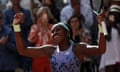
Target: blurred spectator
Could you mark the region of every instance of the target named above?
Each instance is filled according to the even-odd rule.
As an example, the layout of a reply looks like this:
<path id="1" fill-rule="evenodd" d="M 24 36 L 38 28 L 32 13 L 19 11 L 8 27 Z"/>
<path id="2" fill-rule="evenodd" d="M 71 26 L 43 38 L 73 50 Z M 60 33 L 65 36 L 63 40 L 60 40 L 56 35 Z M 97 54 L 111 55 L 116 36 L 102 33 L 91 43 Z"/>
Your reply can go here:
<path id="1" fill-rule="evenodd" d="M 34 12 L 34 9 L 41 6 L 41 2 L 38 0 L 21 0 L 20 5 L 22 8 L 27 9 L 31 12 L 32 19 L 35 20 L 33 12 Z M 11 8 L 12 6 L 11 0 L 9 0 L 6 6 L 7 8 Z"/>
<path id="2" fill-rule="evenodd" d="M 42 6 L 41 5 L 41 4 L 39 0 L 22 0 L 21 3 L 21 7 L 27 9 L 31 10 L 31 12 L 34 8 Z"/>
<path id="3" fill-rule="evenodd" d="M 80 4 L 78 0 L 70 0 L 70 5 L 65 6 L 62 10 L 60 14 L 60 21 L 65 22 L 63 21 L 67 22 L 71 16 L 75 14 L 76 13 L 81 14 L 80 13 Z M 76 14 L 76 15 L 77 15 L 78 14 Z"/>
<path id="4" fill-rule="evenodd" d="M 17 52 L 17 50 L 15 40 L 14 33 L 9 29 L 11 28 L 7 28 L 9 27 L 3 25 L 2 22 L 2 13 L 0 10 L 0 72 L 15 72 L 15 70 L 17 67 L 17 58 L 16 60 L 17 56 L 16 58 Z"/>
<path id="5" fill-rule="evenodd" d="M 78 14 L 82 14 L 84 16 L 85 20 L 85 22 L 84 27 L 88 29 L 90 29 L 91 25 L 92 27 L 93 21 L 93 16 L 91 7 L 86 4 L 81 4 L 81 1 L 77 0 L 71 0 L 70 3 L 70 5 L 65 6 L 62 10 L 60 16 L 60 20 L 63 22 L 68 20 L 73 14 L 77 13 Z"/>
<path id="6" fill-rule="evenodd" d="M 120 9 L 120 6 L 116 5 L 112 5 L 109 10 L 109 11 L 108 15 L 106 19 L 107 27 L 108 35 L 106 37 L 107 41 L 106 45 L 107 43 L 106 47 L 107 45 L 106 49 L 107 47 L 105 54 L 102 55 L 100 66 L 100 72 L 104 72 L 102 71 L 109 72 L 120 72 L 120 43 L 119 45 L 120 41 L 120 29 L 117 19 L 118 21 L 118 17 L 115 15 L 120 13 L 119 7 Z"/>
<path id="7" fill-rule="evenodd" d="M 32 19 L 31 18 L 30 11 L 29 11 L 25 9 L 21 8 L 20 3 L 21 0 L 11 0 L 12 6 L 11 8 L 7 9 L 6 8 L 3 12 L 3 25 L 4 25 L 10 28 L 12 31 L 13 32 L 12 28 L 12 24 L 13 20 L 15 14 L 20 12 L 24 13 L 25 17 L 24 15 L 25 20 L 24 21 L 21 25 L 22 30 L 21 33 L 23 37 L 25 42 L 27 45 L 32 45 L 27 41 L 29 40 L 27 40 L 30 28 L 32 24 Z M 18 62 L 23 69 L 24 67 L 24 70 L 28 68 L 30 65 L 27 65 L 31 63 L 26 63 L 30 61 L 29 58 L 24 57 L 20 56 L 18 57 L 19 59 L 18 58 L 19 61 Z M 14 35 L 13 37 L 15 37 Z"/>
<path id="8" fill-rule="evenodd" d="M 0 4 L 4 4 L 4 5 L 9 1 L 7 0 L 0 0 Z"/>
<path id="9" fill-rule="evenodd" d="M 73 36 L 73 40 L 76 42 L 74 43 L 79 43 L 80 41 L 80 36 L 82 29 L 82 18 L 79 16 L 73 15 L 75 16 L 73 16 L 68 20 L 68 24 L 69 24 L 72 30 Z"/>
<path id="10" fill-rule="evenodd" d="M 43 0 L 42 3 L 43 6 L 47 6 L 50 10 L 53 15 L 53 18 L 55 21 L 51 23 L 57 23 L 59 20 L 59 16 L 60 14 L 58 9 L 56 8 L 54 0 Z"/>
<path id="11" fill-rule="evenodd" d="M 32 11 L 32 8 L 38 7 L 42 6 L 41 5 L 40 1 L 36 0 L 21 0 L 20 5 L 21 7 L 29 10 Z M 11 0 L 8 1 L 10 7 L 12 7 L 12 5 Z"/>
<path id="12" fill-rule="evenodd" d="M 82 16 L 73 16 L 68 20 L 68 24 L 70 24 L 70 26 L 72 29 L 73 35 L 73 39 L 75 43 L 80 43 L 91 44 L 91 39 L 90 32 L 82 28 L 82 24 L 84 20 L 83 21 Z M 92 70 L 91 66 L 90 65 L 90 61 L 86 61 L 82 63 L 81 66 L 81 72 L 91 72 Z"/>
<path id="13" fill-rule="evenodd" d="M 28 39 L 30 42 L 34 43 L 36 47 L 37 47 L 41 46 L 45 44 L 49 44 L 52 43 L 51 40 L 51 30 L 50 32 L 52 25 L 53 24 L 49 24 L 49 18 L 51 17 L 49 17 L 51 13 L 50 12 L 49 8 L 45 7 L 41 7 L 41 9 L 40 7 L 36 13 L 37 15 L 37 20 L 36 24 L 34 24 L 32 25 L 30 33 Z M 32 63 L 32 72 L 51 72 L 50 65 L 50 61 L 48 57 L 44 56 L 42 57 L 34 57 Z"/>
<path id="14" fill-rule="evenodd" d="M 54 0 L 56 8 L 57 8 L 59 12 L 63 9 L 61 8 L 63 8 L 70 3 L 70 0 Z"/>
<path id="15" fill-rule="evenodd" d="M 5 9 L 3 12 L 3 25 L 5 25 L 9 27 L 13 26 L 12 25 L 12 22 L 15 14 L 21 12 L 23 12 L 25 16 L 25 19 L 21 27 L 22 27 L 23 31 L 22 32 L 24 39 L 27 40 L 27 37 L 29 33 L 29 30 L 32 24 L 32 21 L 31 16 L 29 11 L 25 9 L 20 7 L 20 4 L 19 4 L 21 0 L 11 0 L 13 6 L 11 7 L 13 8 Z"/>
<path id="16" fill-rule="evenodd" d="M 10 0 L 6 3 L 6 7 L 5 5 L 6 9 L 8 9 L 12 7 L 11 1 L 10 3 Z"/>
<path id="17" fill-rule="evenodd" d="M 92 10 L 91 5 L 90 7 L 89 2 L 85 1 L 75 0 L 71 0 L 70 3 L 70 5 L 68 5 L 62 9 L 60 16 L 60 19 L 63 23 L 65 20 L 65 22 L 73 15 L 78 15 L 82 14 L 85 21 L 83 25 L 82 25 L 84 29 L 85 29 L 89 30 L 92 38 L 92 42 L 93 44 L 97 44 L 98 35 L 97 22 L 96 17 Z M 85 2 L 87 4 L 81 4 Z"/>
<path id="18" fill-rule="evenodd" d="M 60 13 L 63 8 L 67 5 L 69 4 L 70 0 L 53 0 L 54 4 L 54 5 L 56 8 L 58 12 L 58 16 L 57 17 L 58 21 L 60 21 Z"/>
<path id="19" fill-rule="evenodd" d="M 1 11 L 6 8 L 6 3 L 9 1 L 7 0 L 0 0 L 0 11 Z"/>
<path id="20" fill-rule="evenodd" d="M 1 11 L 6 8 L 5 5 L 1 4 L 0 5 L 0 9 Z"/>

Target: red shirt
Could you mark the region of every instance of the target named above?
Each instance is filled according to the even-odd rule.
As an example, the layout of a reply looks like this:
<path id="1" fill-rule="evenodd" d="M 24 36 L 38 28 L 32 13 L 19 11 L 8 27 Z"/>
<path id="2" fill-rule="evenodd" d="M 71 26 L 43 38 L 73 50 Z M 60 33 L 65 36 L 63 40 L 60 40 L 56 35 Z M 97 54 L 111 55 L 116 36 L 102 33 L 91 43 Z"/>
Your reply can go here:
<path id="1" fill-rule="evenodd" d="M 35 25 L 32 25 L 30 33 L 28 39 L 29 41 L 35 44 L 35 46 L 40 46 L 46 44 L 50 44 L 54 42 L 52 42 L 51 33 L 51 29 L 52 25 L 49 25 L 48 30 L 45 31 L 40 25 L 38 28 L 37 24 L 33 24 Z M 50 67 L 50 62 L 48 57 L 41 57 L 43 58 L 39 57 L 41 58 L 37 57 L 35 58 L 33 58 L 32 67 L 32 72 L 51 72 Z"/>

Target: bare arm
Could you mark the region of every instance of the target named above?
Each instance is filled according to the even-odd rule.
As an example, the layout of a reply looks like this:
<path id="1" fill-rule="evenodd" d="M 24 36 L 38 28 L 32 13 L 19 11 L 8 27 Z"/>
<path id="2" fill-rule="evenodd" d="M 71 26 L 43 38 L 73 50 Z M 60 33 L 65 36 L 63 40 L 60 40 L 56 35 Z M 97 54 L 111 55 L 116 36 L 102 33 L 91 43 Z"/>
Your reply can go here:
<path id="1" fill-rule="evenodd" d="M 78 58 L 83 61 L 84 59 L 84 57 L 91 57 L 103 54 L 105 52 L 106 48 L 106 41 L 103 33 L 100 33 L 100 38 L 98 48 L 93 46 L 94 47 L 88 48 L 87 45 L 81 44 L 77 44 L 73 47 L 76 47 L 73 49 Z"/>
<path id="2" fill-rule="evenodd" d="M 83 53 L 81 53 L 88 57 L 90 57 L 103 54 L 105 52 L 106 48 L 106 42 L 105 37 L 103 33 L 100 33 L 100 36 L 98 48 L 96 47 L 89 48 L 87 47 L 83 47 L 82 49 Z"/>
<path id="3" fill-rule="evenodd" d="M 51 45 L 47 46 L 42 46 L 38 49 L 33 48 L 35 47 L 31 48 L 27 48 L 27 46 L 25 45 L 20 32 L 21 31 L 17 32 L 19 31 L 15 32 L 16 42 L 18 50 L 21 55 L 32 57 L 36 57 L 37 55 L 37 57 L 46 56 L 50 56 L 54 50 L 55 48 L 55 47 Z M 13 25 L 14 23 L 13 27 L 14 26 L 20 23 L 21 21 L 22 23 L 23 18 L 23 14 L 18 13 L 20 14 L 16 14 L 14 18 Z"/>
<path id="4" fill-rule="evenodd" d="M 79 58 L 83 59 L 85 57 L 93 57 L 94 56 L 103 54 L 106 50 L 106 40 L 103 32 L 101 32 L 103 31 L 99 29 L 100 33 L 99 44 L 98 42 L 98 47 L 90 47 L 90 49 L 87 45 L 83 44 L 77 44 L 73 47 L 76 47 L 74 49 L 75 53 Z M 105 19 L 101 19 L 104 18 L 102 14 L 102 18 L 101 15 L 98 20 L 99 24 L 102 24 L 100 23 Z M 101 25 L 101 26 L 102 26 L 103 25 Z"/>

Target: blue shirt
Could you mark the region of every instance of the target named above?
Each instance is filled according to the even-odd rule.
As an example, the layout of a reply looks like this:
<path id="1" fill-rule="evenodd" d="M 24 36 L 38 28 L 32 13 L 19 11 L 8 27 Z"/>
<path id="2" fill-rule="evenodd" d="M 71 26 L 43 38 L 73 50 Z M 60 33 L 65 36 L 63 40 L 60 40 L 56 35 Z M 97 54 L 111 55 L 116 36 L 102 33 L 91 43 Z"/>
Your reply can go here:
<path id="1" fill-rule="evenodd" d="M 21 24 L 21 29 L 22 31 L 21 32 L 22 36 L 24 39 L 27 45 L 28 44 L 29 44 L 27 39 L 28 37 L 28 33 L 29 35 L 30 28 L 32 24 L 32 20 L 31 15 L 29 10 L 21 8 L 21 13 L 22 11 L 25 17 L 24 19 L 25 19 L 23 24 Z M 11 8 L 7 9 L 6 8 L 3 12 L 3 25 L 7 26 L 12 29 L 12 23 L 14 18 L 15 13 L 13 9 Z M 12 31 L 13 31 L 14 30 L 12 30 Z"/>
<path id="2" fill-rule="evenodd" d="M 91 7 L 89 5 L 85 4 L 86 5 L 81 5 L 80 7 L 80 11 L 82 15 L 83 15 L 85 19 L 85 23 L 83 27 L 87 29 L 90 29 L 93 24 L 93 20 L 94 22 L 93 17 L 93 13 Z M 73 14 L 73 7 L 72 9 L 71 5 L 66 5 L 68 6 L 65 6 L 62 10 L 60 14 L 60 18 L 61 22 L 67 22 Z"/>
<path id="3" fill-rule="evenodd" d="M 21 8 L 21 11 L 24 15 L 24 21 L 21 25 L 20 23 L 21 27 L 21 34 L 23 38 L 25 44 L 27 45 L 31 45 L 31 43 L 27 40 L 29 39 L 27 39 L 29 34 L 30 28 L 32 24 L 32 20 L 31 15 L 29 10 Z M 16 43 L 14 32 L 12 27 L 12 23 L 14 18 L 15 13 L 16 14 L 13 9 L 14 8 L 8 8 L 10 9 L 5 9 L 3 12 L 3 25 L 8 27 L 8 29 L 9 27 L 13 35 L 12 36 L 13 39 L 11 43 L 15 42 L 14 44 L 16 45 Z M 18 54 L 17 55 L 17 61 L 19 62 L 14 62 L 17 64 L 18 63 L 20 67 L 25 68 L 26 68 L 30 65 L 28 65 L 30 61 L 30 58 L 25 57 Z M 16 47 L 15 47 L 16 49 L 18 48 Z"/>
<path id="4" fill-rule="evenodd" d="M 17 51 L 15 41 L 14 35 L 12 31 L 11 32 L 10 28 L 3 26 L 1 31 L 0 32 L 0 38 L 2 38 L 4 36 L 8 36 L 8 43 L 5 45 L 0 45 L 0 70 L 15 70 L 16 66 L 16 62 L 17 64 L 16 59 L 16 55 Z"/>

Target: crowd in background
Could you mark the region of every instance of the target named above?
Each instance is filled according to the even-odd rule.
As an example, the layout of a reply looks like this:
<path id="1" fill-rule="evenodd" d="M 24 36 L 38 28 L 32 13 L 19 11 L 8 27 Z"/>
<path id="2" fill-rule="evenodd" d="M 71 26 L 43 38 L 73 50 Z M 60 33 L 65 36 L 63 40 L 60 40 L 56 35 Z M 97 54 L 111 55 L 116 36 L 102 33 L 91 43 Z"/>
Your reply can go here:
<path id="1" fill-rule="evenodd" d="M 50 71 L 49 60 L 47 57 L 39 58 L 31 58 L 24 56 L 22 56 L 18 53 L 15 39 L 15 35 L 12 26 L 13 21 L 15 13 L 21 13 L 21 11 L 24 15 L 24 20 L 21 25 L 21 29 L 22 29 L 21 33 L 25 43 L 28 46 L 35 46 L 37 47 L 45 44 L 49 44 L 53 43 L 53 42 L 50 36 L 50 30 L 52 26 L 53 25 L 59 22 L 63 22 L 69 24 L 72 30 L 73 37 L 71 38 L 73 39 L 75 43 L 82 43 L 94 45 L 98 45 L 98 40 L 99 36 L 98 29 L 98 16 L 102 13 L 104 13 L 103 19 L 103 23 L 105 23 L 107 31 L 106 37 L 107 43 L 107 48 L 105 54 L 91 58 L 88 58 L 85 62 L 81 64 L 81 72 L 120 72 L 120 52 L 119 54 L 120 48 L 120 1 L 118 0 L 115 1 L 109 0 L 62 0 L 0 0 L 0 72 L 48 72 Z"/>

